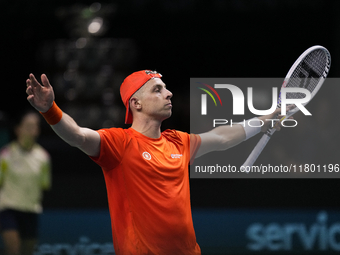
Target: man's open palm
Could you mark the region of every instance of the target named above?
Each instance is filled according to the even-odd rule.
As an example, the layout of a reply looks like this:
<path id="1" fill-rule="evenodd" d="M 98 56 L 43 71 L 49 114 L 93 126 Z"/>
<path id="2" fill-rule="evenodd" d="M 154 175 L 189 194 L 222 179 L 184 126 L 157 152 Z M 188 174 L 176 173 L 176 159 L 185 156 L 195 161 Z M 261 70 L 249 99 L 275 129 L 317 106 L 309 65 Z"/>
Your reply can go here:
<path id="1" fill-rule="evenodd" d="M 28 95 L 27 99 L 34 108 L 41 112 L 46 112 L 49 110 L 53 103 L 54 99 L 54 92 L 52 87 L 50 84 L 48 79 L 46 75 L 44 74 L 41 75 L 41 79 L 42 85 L 38 82 L 33 74 L 30 74 L 29 77 L 30 78 L 26 80 L 26 83 L 27 87 L 26 92 Z"/>

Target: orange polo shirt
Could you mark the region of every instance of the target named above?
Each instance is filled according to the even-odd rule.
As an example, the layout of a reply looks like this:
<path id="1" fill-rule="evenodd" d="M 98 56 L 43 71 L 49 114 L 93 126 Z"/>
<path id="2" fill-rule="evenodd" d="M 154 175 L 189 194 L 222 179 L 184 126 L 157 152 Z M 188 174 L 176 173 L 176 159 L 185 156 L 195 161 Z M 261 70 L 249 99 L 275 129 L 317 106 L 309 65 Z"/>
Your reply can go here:
<path id="1" fill-rule="evenodd" d="M 116 254 L 121 255 L 129 254 L 134 255 L 148 254 L 161 255 L 193 255 L 201 254 L 200 248 L 196 241 L 192 218 L 190 200 L 188 163 L 195 155 L 200 145 L 200 136 L 173 130 L 165 130 L 158 139 L 149 138 L 132 129 L 110 128 L 97 131 L 101 138 L 101 146 L 99 158 L 90 157 L 102 167 L 106 183 L 111 221 L 114 247 Z"/>

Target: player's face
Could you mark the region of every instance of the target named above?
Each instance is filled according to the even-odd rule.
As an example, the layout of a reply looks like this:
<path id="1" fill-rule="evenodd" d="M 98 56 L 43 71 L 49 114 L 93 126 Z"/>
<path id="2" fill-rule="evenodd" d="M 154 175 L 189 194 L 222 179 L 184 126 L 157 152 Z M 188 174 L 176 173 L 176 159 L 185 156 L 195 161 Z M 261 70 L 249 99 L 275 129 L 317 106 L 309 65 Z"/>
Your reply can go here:
<path id="1" fill-rule="evenodd" d="M 161 121 L 170 117 L 172 112 L 172 108 L 171 99 L 173 95 L 166 87 L 163 81 L 159 78 L 155 78 L 148 81 L 144 86 L 145 87 L 143 92 L 142 103 L 142 111 L 147 114 L 161 120 Z"/>

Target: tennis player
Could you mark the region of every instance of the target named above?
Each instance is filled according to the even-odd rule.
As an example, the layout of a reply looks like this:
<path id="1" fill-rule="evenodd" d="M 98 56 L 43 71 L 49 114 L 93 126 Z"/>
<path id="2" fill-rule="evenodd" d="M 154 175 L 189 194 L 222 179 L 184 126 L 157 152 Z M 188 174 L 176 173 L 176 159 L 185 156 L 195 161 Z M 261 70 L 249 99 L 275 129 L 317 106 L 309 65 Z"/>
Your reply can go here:
<path id="1" fill-rule="evenodd" d="M 121 97 L 126 109 L 125 123 L 132 124 L 129 129 L 116 128 L 102 129 L 97 131 L 78 126 L 76 122 L 56 105 L 54 93 L 46 75 L 41 75 L 42 86 L 31 73 L 26 81 L 28 100 L 34 108 L 40 111 L 55 132 L 65 141 L 72 146 L 77 147 L 85 153 L 103 169 L 107 190 L 112 229 L 113 241 L 116 254 L 123 255 L 127 254 L 138 255 L 142 254 L 167 255 L 193 255 L 201 254 L 200 248 L 196 241 L 192 218 L 190 202 L 188 164 L 194 158 L 214 150 L 225 150 L 260 132 L 262 128 L 245 128 L 241 125 L 227 126 L 222 126 L 200 135 L 186 133 L 174 130 L 166 130 L 161 132 L 162 121 L 170 117 L 172 113 L 171 99 L 173 95 L 163 82 L 159 73 L 147 69 L 130 74 L 123 82 L 120 88 Z M 279 109 L 271 115 L 260 117 L 257 121 L 273 118 Z M 262 129 L 267 129 L 270 122 L 266 122 Z"/>

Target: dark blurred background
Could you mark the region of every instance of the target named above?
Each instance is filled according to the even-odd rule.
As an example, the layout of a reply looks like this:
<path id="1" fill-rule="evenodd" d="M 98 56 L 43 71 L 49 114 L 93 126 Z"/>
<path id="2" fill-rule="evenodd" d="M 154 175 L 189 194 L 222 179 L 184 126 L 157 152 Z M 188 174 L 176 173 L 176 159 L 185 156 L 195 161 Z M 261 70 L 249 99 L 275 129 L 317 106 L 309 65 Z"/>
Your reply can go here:
<path id="1" fill-rule="evenodd" d="M 333 56 L 330 77 L 339 77 L 340 41 L 340 2 L 327 0 L 224 0 L 199 1 L 191 0 L 171 0 L 155 1 L 151 0 L 91 1 L 48 0 L 13 1 L 1 0 L 1 33 L 2 90 L 0 114 L 1 120 L 2 144 L 9 138 L 11 118 L 30 106 L 26 99 L 25 82 L 30 72 L 38 77 L 46 72 L 55 91 L 57 104 L 81 125 L 96 129 L 109 126 L 124 127 L 124 108 L 119 95 L 119 85 L 128 74 L 141 69 L 154 69 L 160 72 L 166 85 L 173 93 L 173 116 L 163 124 L 163 128 L 172 128 L 189 132 L 189 77 L 284 77 L 295 59 L 308 47 L 318 44 L 327 47 Z M 337 195 L 340 191 L 337 179 L 283 179 L 244 180 L 240 179 L 191 179 L 192 208 L 326 208 L 339 209 Z M 53 162 L 53 189 L 45 194 L 44 208 L 107 208 L 105 184 L 100 168 L 78 150 L 69 146 L 54 134 L 47 124 L 43 122 L 40 143 L 50 152 Z M 332 88 L 332 111 L 338 104 L 335 95 L 339 90 Z M 319 147 L 318 149 L 332 153 L 335 148 Z M 233 151 L 228 151 L 225 156 L 233 157 Z"/>

